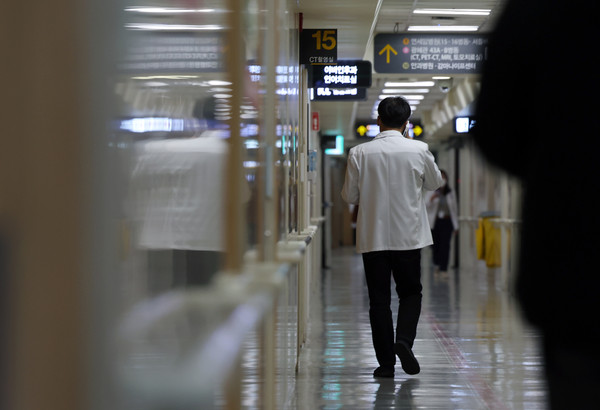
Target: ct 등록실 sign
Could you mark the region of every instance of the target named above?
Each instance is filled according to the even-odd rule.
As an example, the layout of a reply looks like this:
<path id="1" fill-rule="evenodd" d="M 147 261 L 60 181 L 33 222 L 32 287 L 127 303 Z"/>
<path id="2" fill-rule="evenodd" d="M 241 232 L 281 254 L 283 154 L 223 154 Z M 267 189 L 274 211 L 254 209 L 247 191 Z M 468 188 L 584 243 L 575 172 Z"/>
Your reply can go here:
<path id="1" fill-rule="evenodd" d="M 300 63 L 307 65 L 335 64 L 337 61 L 337 29 L 305 29 L 300 32 Z"/>

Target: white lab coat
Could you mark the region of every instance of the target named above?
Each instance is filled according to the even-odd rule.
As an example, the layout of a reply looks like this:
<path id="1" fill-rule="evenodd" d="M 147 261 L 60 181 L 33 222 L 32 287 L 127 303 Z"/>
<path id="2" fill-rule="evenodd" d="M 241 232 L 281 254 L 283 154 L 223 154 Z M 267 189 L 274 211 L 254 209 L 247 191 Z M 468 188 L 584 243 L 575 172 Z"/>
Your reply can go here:
<path id="1" fill-rule="evenodd" d="M 432 230 L 434 229 L 440 199 L 437 197 L 432 200 L 433 192 L 428 192 L 426 196 L 426 201 L 428 213 L 429 222 Z M 450 217 L 453 225 L 454 230 L 459 230 L 458 217 L 457 204 L 456 197 L 454 191 L 450 191 L 446 197 L 446 199 L 450 213 Z"/>
<path id="2" fill-rule="evenodd" d="M 132 184 L 137 196 L 135 212 L 135 217 L 138 221 L 138 244 L 141 248 L 223 251 L 223 213 L 224 203 L 223 192 L 228 145 L 218 132 L 209 131 L 196 138 L 171 139 L 139 142 L 136 146 L 136 162 L 133 172 Z"/>
<path id="3" fill-rule="evenodd" d="M 384 131 L 377 135 L 373 140 L 350 149 L 347 165 L 346 177 L 341 196 L 347 203 L 359 205 L 357 224 L 356 250 L 360 253 L 385 250 L 409 250 L 422 248 L 433 244 L 427 213 L 424 194 L 425 190 L 435 190 L 443 184 L 443 178 L 426 143 L 405 138 L 399 131 Z"/>

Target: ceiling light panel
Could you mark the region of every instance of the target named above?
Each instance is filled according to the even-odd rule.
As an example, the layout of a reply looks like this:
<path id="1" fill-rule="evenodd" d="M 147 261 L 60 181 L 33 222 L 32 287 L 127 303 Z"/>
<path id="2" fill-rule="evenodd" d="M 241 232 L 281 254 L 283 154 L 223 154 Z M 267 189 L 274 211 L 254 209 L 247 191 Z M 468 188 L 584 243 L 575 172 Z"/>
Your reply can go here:
<path id="1" fill-rule="evenodd" d="M 405 81 L 401 82 L 385 82 L 384 86 L 387 88 L 398 87 L 432 87 L 436 84 L 435 83 L 434 81 Z"/>
<path id="2" fill-rule="evenodd" d="M 199 13 L 209 13 L 222 12 L 222 11 L 210 8 L 202 9 L 171 8 L 167 7 L 129 7 L 125 9 L 125 11 L 134 13 L 151 14 L 176 14 Z"/>
<path id="3" fill-rule="evenodd" d="M 433 8 L 418 8 L 413 11 L 414 14 L 438 15 L 463 16 L 488 16 L 492 10 L 489 9 L 460 9 L 454 8 L 450 9 L 440 8 L 437 9 Z"/>
<path id="4" fill-rule="evenodd" d="M 213 24 L 207 25 L 198 25 L 176 24 L 168 24 L 146 23 L 130 23 L 125 25 L 126 28 L 131 30 L 152 31 L 215 31 L 224 30 L 226 26 Z"/>
<path id="5" fill-rule="evenodd" d="M 408 88 L 404 89 L 394 88 L 387 88 L 382 90 L 382 93 L 387 94 L 395 94 L 416 93 L 428 93 L 430 90 L 426 88 L 418 88 L 412 89 Z"/>
<path id="6" fill-rule="evenodd" d="M 449 25 L 417 25 L 413 26 L 409 26 L 406 31 L 417 32 L 473 32 L 478 30 L 480 26 L 468 25 L 455 25 L 457 26 Z"/>
<path id="7" fill-rule="evenodd" d="M 489 23 L 498 14 L 497 11 L 506 0 L 458 0 L 450 2 L 446 0 L 396 0 L 392 1 L 386 0 L 383 5 L 377 23 L 376 32 L 405 32 L 409 26 L 423 26 L 432 25 L 432 18 L 440 17 L 449 19 L 443 24 L 448 25 L 477 25 L 479 30 L 490 31 Z"/>
<path id="8" fill-rule="evenodd" d="M 422 95 L 413 95 L 397 94 L 408 100 L 423 100 L 425 97 Z M 380 100 L 383 99 L 390 97 L 392 97 L 392 95 L 388 95 L 382 94 L 378 96 Z"/>

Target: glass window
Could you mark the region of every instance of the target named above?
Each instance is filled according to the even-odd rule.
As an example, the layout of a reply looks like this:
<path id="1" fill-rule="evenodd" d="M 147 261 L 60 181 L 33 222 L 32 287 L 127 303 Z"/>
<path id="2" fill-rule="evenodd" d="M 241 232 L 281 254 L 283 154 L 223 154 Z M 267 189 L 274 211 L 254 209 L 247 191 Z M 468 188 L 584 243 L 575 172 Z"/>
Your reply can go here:
<path id="1" fill-rule="evenodd" d="M 125 9 L 125 45 L 119 62 L 115 88 L 118 114 L 115 122 L 116 148 L 122 151 L 124 172 L 128 180 L 123 229 L 130 240 L 129 252 L 124 257 L 132 278 L 125 290 L 132 301 L 140 297 L 154 296 L 168 290 L 207 284 L 221 267 L 224 255 L 224 206 L 230 131 L 232 85 L 227 74 L 225 57 L 227 36 L 226 26 L 227 11 L 221 1 L 205 2 L 197 8 L 171 2 L 149 7 L 146 2 L 135 2 Z"/>

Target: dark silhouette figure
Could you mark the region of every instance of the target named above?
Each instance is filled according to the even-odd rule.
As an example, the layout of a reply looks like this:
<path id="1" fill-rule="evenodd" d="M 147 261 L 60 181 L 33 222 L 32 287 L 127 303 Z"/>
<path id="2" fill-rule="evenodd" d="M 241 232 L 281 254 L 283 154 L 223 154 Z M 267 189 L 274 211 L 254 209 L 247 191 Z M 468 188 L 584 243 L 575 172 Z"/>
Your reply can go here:
<path id="1" fill-rule="evenodd" d="M 534 0 L 508 2 L 489 43 L 489 57 L 483 74 L 474 133 L 476 142 L 485 156 L 494 164 L 521 179 L 524 186 L 522 213 L 523 226 L 519 267 L 515 287 L 525 317 L 540 330 L 543 337 L 545 365 L 551 409 L 597 408 L 600 388 L 600 322 L 597 315 L 600 310 L 600 278 L 596 258 L 600 245 L 600 217 L 595 196 L 600 190 L 599 130 L 600 122 L 597 100 L 599 93 L 596 59 L 598 1 L 581 1 Z"/>

